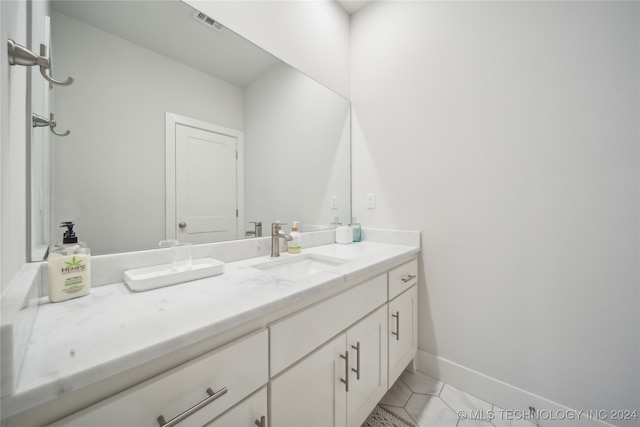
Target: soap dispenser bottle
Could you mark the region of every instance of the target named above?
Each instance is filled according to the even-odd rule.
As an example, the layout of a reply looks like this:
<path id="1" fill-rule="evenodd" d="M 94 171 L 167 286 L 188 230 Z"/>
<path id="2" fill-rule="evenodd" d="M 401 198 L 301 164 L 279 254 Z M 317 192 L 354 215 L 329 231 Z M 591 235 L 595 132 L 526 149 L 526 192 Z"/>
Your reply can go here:
<path id="1" fill-rule="evenodd" d="M 291 239 L 288 243 L 288 252 L 292 254 L 297 254 L 301 252 L 301 235 L 298 229 L 299 221 L 293 221 L 293 225 L 290 232 Z"/>
<path id="2" fill-rule="evenodd" d="M 48 280 L 49 298 L 51 302 L 59 302 L 89 294 L 91 284 L 90 251 L 84 242 L 79 242 L 76 234 L 73 229 L 75 223 L 71 222 L 61 222 L 61 228 L 68 228 L 64 233 L 62 244 L 58 244 L 49 254 L 48 259 Z"/>

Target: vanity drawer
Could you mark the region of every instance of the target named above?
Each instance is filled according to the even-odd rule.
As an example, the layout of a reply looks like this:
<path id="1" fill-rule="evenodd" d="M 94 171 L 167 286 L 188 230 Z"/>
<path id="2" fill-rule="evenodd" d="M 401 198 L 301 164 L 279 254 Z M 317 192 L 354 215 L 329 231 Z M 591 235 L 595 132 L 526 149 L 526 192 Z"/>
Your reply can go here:
<path id="1" fill-rule="evenodd" d="M 375 309 L 386 302 L 387 290 L 386 275 L 382 274 L 349 289 L 344 292 L 291 315 L 269 326 L 270 332 L 271 353 L 270 364 L 272 377 L 277 374 Z"/>
<path id="2" fill-rule="evenodd" d="M 203 406 L 181 422 L 180 426 L 201 426 L 207 423 L 268 382 L 268 330 L 262 330 L 215 350 L 102 401 L 55 423 L 51 426 L 140 426 L 159 427 L 158 418 L 162 415 L 167 422 L 208 398 L 211 402 Z M 209 390 L 217 395 L 220 390 L 219 397 L 210 396 Z"/>
<path id="3" fill-rule="evenodd" d="M 389 292 L 388 299 L 391 300 L 412 286 L 417 283 L 417 279 L 418 269 L 417 260 L 414 259 L 389 271 L 388 274 L 388 280 Z"/>
<path id="4" fill-rule="evenodd" d="M 268 399 L 267 394 L 267 386 L 264 387 L 213 421 L 204 427 L 251 427 L 256 425 L 260 427 L 268 427 L 267 422 L 267 403 Z"/>

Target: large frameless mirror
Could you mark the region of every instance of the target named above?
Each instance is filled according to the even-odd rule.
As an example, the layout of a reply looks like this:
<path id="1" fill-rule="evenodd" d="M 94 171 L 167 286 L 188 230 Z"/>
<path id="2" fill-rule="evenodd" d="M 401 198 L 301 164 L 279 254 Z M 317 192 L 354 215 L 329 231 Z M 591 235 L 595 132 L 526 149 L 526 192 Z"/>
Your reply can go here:
<path id="1" fill-rule="evenodd" d="M 160 240 L 169 238 L 200 243 L 255 237 L 256 224 L 261 222 L 267 235 L 271 221 L 300 222 L 303 231 L 326 228 L 336 216 L 347 223 L 350 216 L 350 102 L 224 27 L 181 1 L 52 1 L 32 6 L 50 17 L 50 24 L 33 22 L 50 32 L 52 70 L 56 76 L 72 76 L 76 81 L 69 87 L 46 86 L 44 90 L 32 88 L 32 97 L 45 96 L 50 111 L 32 111 L 40 115 L 55 114 L 55 134 L 47 127 L 35 127 L 32 132 L 31 197 L 31 245 L 33 262 L 45 258 L 47 251 L 61 236 L 60 221 L 74 221 L 80 239 L 87 242 L 95 255 L 156 248 Z"/>

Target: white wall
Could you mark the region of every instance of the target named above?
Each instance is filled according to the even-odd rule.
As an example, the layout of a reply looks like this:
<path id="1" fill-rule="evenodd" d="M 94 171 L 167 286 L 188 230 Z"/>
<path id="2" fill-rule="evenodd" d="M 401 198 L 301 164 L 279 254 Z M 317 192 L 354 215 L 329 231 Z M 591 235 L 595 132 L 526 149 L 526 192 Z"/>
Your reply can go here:
<path id="1" fill-rule="evenodd" d="M 27 45 L 26 25 L 27 21 L 26 1 L 0 1 L 0 58 L 4 58 L 0 62 L 0 289 L 4 292 L 11 280 L 26 261 L 26 158 L 26 88 L 27 68 L 20 66 L 9 66 L 7 59 L 7 40 L 12 39 L 18 44 Z"/>
<path id="2" fill-rule="evenodd" d="M 639 2 L 379 2 L 372 3 L 352 17 L 352 100 L 354 112 L 353 169 L 354 212 L 364 225 L 422 230 L 419 347 L 431 355 L 575 409 L 637 409 L 640 400 L 639 287 Z M 376 192 L 377 209 L 366 210 L 366 192 Z"/>
<path id="3" fill-rule="evenodd" d="M 334 216 L 340 216 L 345 223 L 349 223 L 350 207 L 350 104 L 345 99 L 292 68 L 284 64 L 275 67 L 251 83 L 245 90 L 245 221 L 263 221 L 263 235 L 270 233 L 269 224 L 277 220 L 289 224 L 284 228 L 288 231 L 293 221 L 300 221 L 303 226 L 308 224 L 329 226 Z M 330 195 L 336 195 L 339 209 L 331 210 Z"/>
<path id="4" fill-rule="evenodd" d="M 262 48 L 345 97 L 349 98 L 349 15 L 333 0 L 294 1 L 284 0 L 257 1 L 247 0 L 237 1 L 221 0 L 183 0 Z"/>
<path id="5" fill-rule="evenodd" d="M 71 135 L 53 140 L 53 222 L 54 243 L 61 240 L 62 232 L 57 225 L 62 221 L 75 221 L 79 238 L 88 243 L 94 254 L 154 248 L 165 235 L 165 111 L 230 128 L 242 130 L 244 126 L 242 89 L 162 56 L 98 29 L 54 11 L 52 15 L 53 40 L 57 63 L 56 74 L 76 77 L 74 85 L 54 90 L 54 109 L 60 132 L 70 128 Z M 118 52 L 117 60 L 103 52 Z"/>

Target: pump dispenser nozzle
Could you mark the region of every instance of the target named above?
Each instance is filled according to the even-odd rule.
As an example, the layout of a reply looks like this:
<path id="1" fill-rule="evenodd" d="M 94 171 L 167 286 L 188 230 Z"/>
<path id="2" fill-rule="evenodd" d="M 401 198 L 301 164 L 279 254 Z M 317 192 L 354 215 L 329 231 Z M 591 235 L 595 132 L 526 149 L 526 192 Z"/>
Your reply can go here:
<path id="1" fill-rule="evenodd" d="M 79 242 L 76 234 L 73 229 L 74 225 L 76 225 L 72 222 L 68 221 L 66 222 L 62 222 L 60 226 L 62 228 L 67 227 L 67 231 L 64 232 L 63 239 L 63 244 L 68 244 L 75 243 Z"/>

